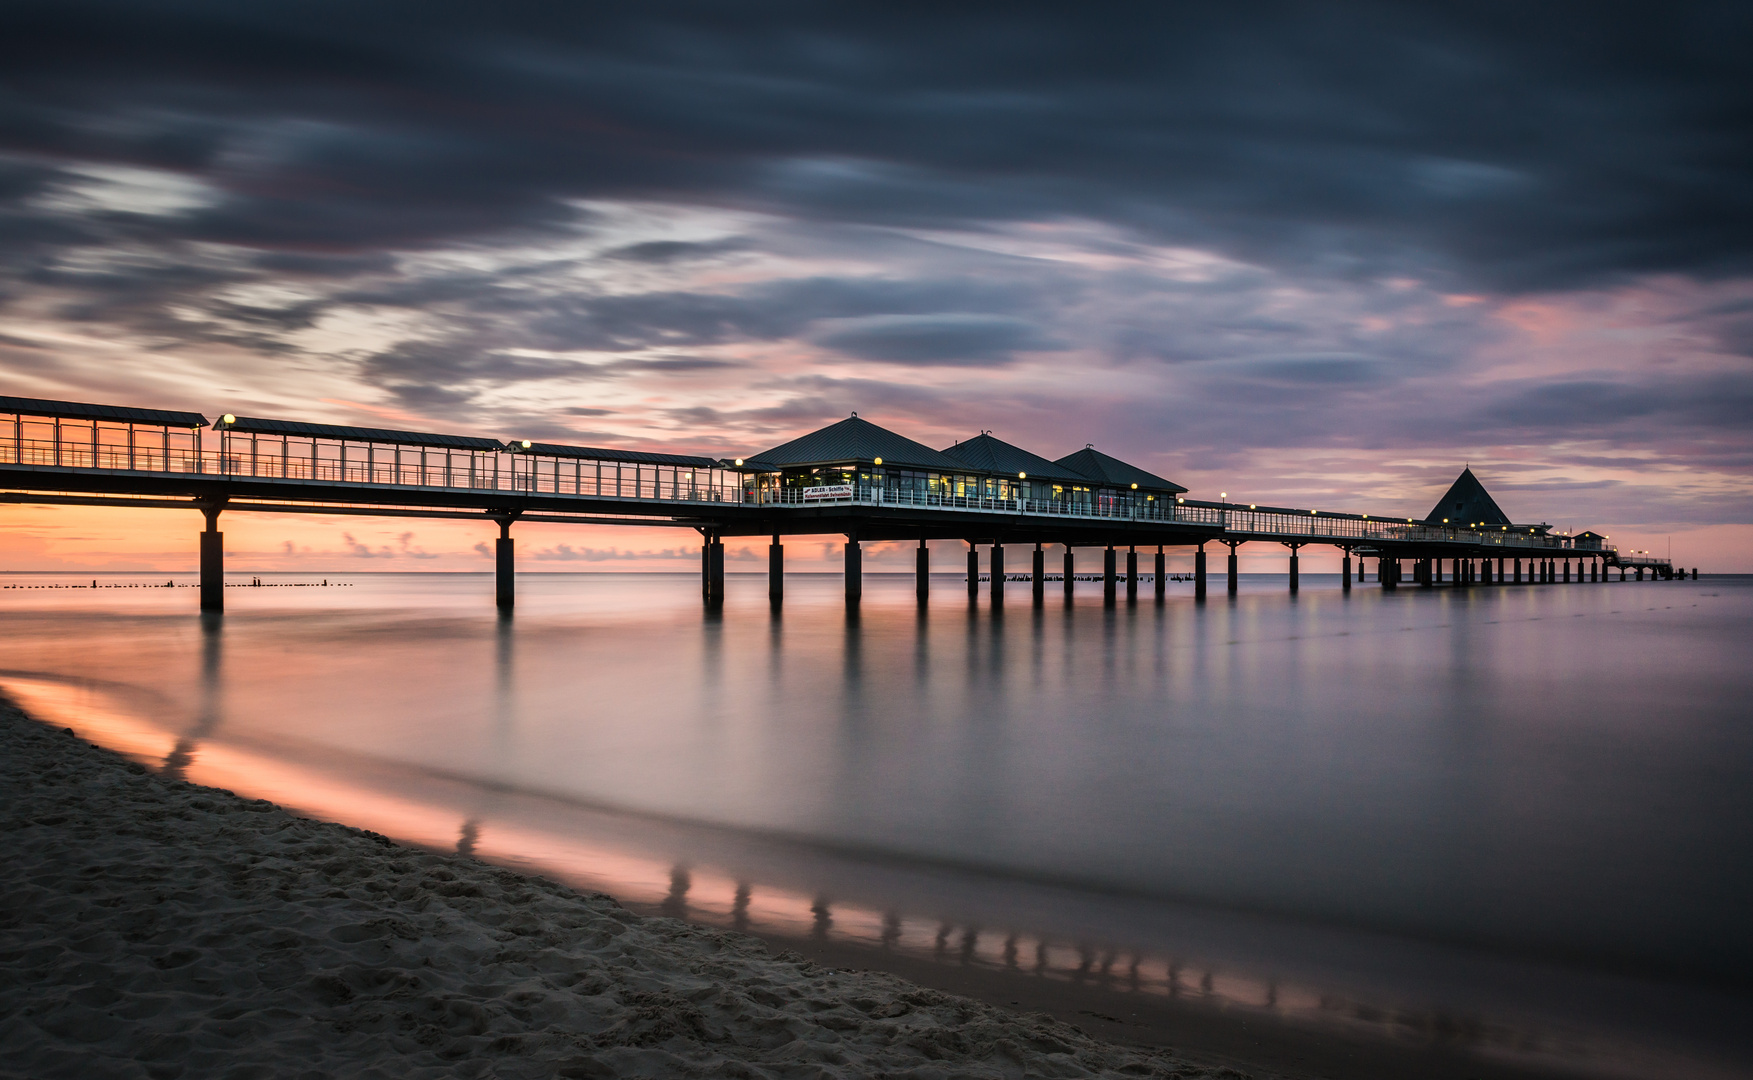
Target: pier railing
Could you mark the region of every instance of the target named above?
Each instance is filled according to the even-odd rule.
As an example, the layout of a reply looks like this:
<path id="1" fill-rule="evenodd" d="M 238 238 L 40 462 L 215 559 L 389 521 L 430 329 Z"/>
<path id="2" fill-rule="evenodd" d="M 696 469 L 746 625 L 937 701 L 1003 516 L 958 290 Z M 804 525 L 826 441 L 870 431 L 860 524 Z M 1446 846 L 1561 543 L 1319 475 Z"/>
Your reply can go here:
<path id="1" fill-rule="evenodd" d="M 1217 524 L 1232 538 L 1287 541 L 1336 542 L 1458 545 L 1511 549 L 1604 551 L 1609 549 L 1575 543 L 1573 537 L 1550 534 L 1528 526 L 1468 528 L 1351 514 L 1336 514 L 1284 508 L 1263 509 L 1217 504 L 1181 505 L 1178 509 L 1190 515 L 1188 519 Z"/>

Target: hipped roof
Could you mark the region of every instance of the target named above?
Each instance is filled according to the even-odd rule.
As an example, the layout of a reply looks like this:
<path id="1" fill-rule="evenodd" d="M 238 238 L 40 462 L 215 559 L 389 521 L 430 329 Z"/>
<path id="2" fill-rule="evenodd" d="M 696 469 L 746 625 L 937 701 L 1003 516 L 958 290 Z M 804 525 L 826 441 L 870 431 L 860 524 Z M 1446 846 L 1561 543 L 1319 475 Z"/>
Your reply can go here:
<path id="1" fill-rule="evenodd" d="M 885 466 L 913 467 L 939 471 L 959 471 L 967 469 L 964 464 L 938 451 L 854 415 L 848 418 L 746 459 L 746 467 L 764 469 L 869 462 L 881 457 Z"/>
<path id="2" fill-rule="evenodd" d="M 1100 452 L 1090 446 L 1059 459 L 1055 463 L 1070 469 L 1096 482 L 1119 488 L 1129 488 L 1135 483 L 1139 489 L 1162 491 L 1178 494 L 1189 490 L 1184 487 L 1118 459 Z"/>
<path id="3" fill-rule="evenodd" d="M 1448 524 L 1466 526 L 1477 524 L 1502 526 L 1514 523 L 1498 506 L 1469 468 L 1465 468 L 1425 519 L 1427 523 L 1440 524 L 1446 519 Z"/>
<path id="4" fill-rule="evenodd" d="M 0 396 L 0 413 L 72 419 L 103 420 L 125 423 L 136 423 L 170 427 L 205 427 L 208 421 L 202 414 L 193 412 L 160 410 L 35 398 Z"/>
<path id="5" fill-rule="evenodd" d="M 987 432 L 944 449 L 943 453 L 976 470 L 1012 476 L 1025 472 L 1030 479 L 1051 480 L 1082 484 L 1087 482 L 1087 477 L 1075 471 L 994 437 Z"/>

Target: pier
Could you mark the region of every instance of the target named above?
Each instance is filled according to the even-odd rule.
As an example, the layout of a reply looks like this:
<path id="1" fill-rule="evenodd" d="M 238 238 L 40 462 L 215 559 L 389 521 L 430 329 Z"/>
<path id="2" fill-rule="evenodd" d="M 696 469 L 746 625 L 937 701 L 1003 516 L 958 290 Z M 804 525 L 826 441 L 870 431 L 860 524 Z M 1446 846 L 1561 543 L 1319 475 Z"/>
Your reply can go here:
<path id="1" fill-rule="evenodd" d="M 784 537 L 827 534 L 843 536 L 846 597 L 855 604 L 862 593 L 862 544 L 915 541 L 918 596 L 929 596 L 930 540 L 966 543 L 968 596 L 987 585 L 994 602 L 1002 602 L 1007 545 L 1030 555 L 1032 598 L 1045 596 L 1048 546 L 1063 547 L 1063 569 L 1054 579 L 1069 597 L 1076 581 L 1098 579 L 1106 602 L 1136 601 L 1142 585 L 1165 597 L 1168 549 L 1192 549 L 1195 597 L 1207 596 L 1207 544 L 1226 546 L 1228 593 L 1238 591 L 1237 547 L 1249 542 L 1286 548 L 1290 591 L 1299 589 L 1299 549 L 1314 544 L 1341 550 L 1343 588 L 1366 582 L 1371 561 L 1379 588 L 1500 585 L 1671 579 L 1685 574 L 1665 559 L 1620 552 L 1596 533 L 1560 534 L 1545 524 L 1514 523 L 1504 514 L 1468 468 L 1425 518 L 1340 512 L 1188 498 L 1186 488 L 1088 446 L 1053 461 L 985 433 L 937 450 L 854 415 L 790 442 L 740 458 L 670 454 L 257 418 L 0 396 L 0 502 L 192 510 L 200 512 L 200 608 L 224 610 L 222 515 L 249 512 L 467 519 L 495 527 L 496 604 L 504 611 L 515 607 L 515 526 L 557 523 L 683 528 L 701 535 L 702 602 L 715 607 L 724 600 L 724 537 L 768 536 L 770 602 L 783 603 Z M 1099 553 L 1100 571 L 1079 571 L 1077 550 Z M 1154 565 L 1140 573 L 1141 548 Z"/>

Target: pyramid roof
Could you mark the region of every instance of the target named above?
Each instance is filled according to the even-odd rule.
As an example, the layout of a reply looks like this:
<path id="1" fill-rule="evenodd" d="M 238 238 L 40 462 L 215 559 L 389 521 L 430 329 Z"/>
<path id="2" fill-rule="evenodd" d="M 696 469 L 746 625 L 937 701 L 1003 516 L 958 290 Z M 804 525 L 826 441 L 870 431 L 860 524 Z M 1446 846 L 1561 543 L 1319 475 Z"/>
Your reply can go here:
<path id="1" fill-rule="evenodd" d="M 1087 483 L 1087 478 L 1080 473 L 983 432 L 975 438 L 963 441 L 944 449 L 943 453 L 964 463 L 966 467 L 983 472 L 1012 476 L 1025 472 L 1030 479 L 1055 480 L 1076 483 Z"/>
<path id="2" fill-rule="evenodd" d="M 1135 484 L 1141 489 L 1182 493 L 1189 489 L 1087 446 L 1085 448 L 1057 460 L 1056 464 L 1066 467 L 1097 483 L 1119 488 L 1129 488 Z"/>
<path id="3" fill-rule="evenodd" d="M 1446 519 L 1450 525 L 1509 525 L 1514 523 L 1498 506 L 1469 467 L 1463 471 L 1425 519 L 1427 523 L 1438 524 Z"/>
<path id="4" fill-rule="evenodd" d="M 965 471 L 965 464 L 936 450 L 854 415 L 850 417 L 782 444 L 746 460 L 745 467 L 777 469 L 787 467 L 873 462 L 879 457 L 885 465 L 920 468 L 943 472 Z"/>

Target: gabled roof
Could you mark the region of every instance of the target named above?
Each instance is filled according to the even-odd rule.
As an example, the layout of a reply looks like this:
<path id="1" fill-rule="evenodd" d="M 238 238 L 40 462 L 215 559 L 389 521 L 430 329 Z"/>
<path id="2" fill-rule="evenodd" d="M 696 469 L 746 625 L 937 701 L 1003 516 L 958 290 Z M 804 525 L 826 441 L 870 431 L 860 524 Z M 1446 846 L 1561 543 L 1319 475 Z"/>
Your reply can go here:
<path id="1" fill-rule="evenodd" d="M 1086 448 L 1056 460 L 1056 464 L 1066 467 L 1094 482 L 1117 488 L 1128 489 L 1135 484 L 1139 489 L 1182 493 L 1188 489 L 1087 446 Z"/>
<path id="2" fill-rule="evenodd" d="M 994 437 L 987 432 L 944 449 L 943 453 L 954 458 L 975 470 L 1014 477 L 1025 472 L 1030 479 L 1084 483 L 1088 479 L 1079 473 Z"/>
<path id="3" fill-rule="evenodd" d="M 520 443 L 512 443 L 513 451 L 517 453 L 565 458 L 640 464 L 650 464 L 705 469 L 718 467 L 719 463 L 717 459 L 702 456 L 669 454 L 654 452 L 621 450 L 573 446 L 560 444 L 533 443 L 526 448 Z"/>
<path id="4" fill-rule="evenodd" d="M 1498 506 L 1469 468 L 1465 468 L 1426 518 L 1426 523 L 1439 524 L 1446 520 L 1452 526 L 1468 526 L 1476 524 L 1501 526 L 1515 524 Z"/>
<path id="5" fill-rule="evenodd" d="M 745 467 L 777 469 L 787 467 L 871 462 L 881 457 L 885 466 L 913 467 L 943 472 L 965 471 L 965 464 L 942 453 L 854 415 L 848 418 L 748 458 Z"/>
<path id="6" fill-rule="evenodd" d="M 123 423 L 138 423 L 169 427 L 205 427 L 208 420 L 201 414 L 192 412 L 159 410 L 34 398 L 0 396 L 0 413 L 73 419 L 104 420 Z"/>
<path id="7" fill-rule="evenodd" d="M 229 422 L 222 419 L 213 425 L 214 429 L 250 433 L 288 435 L 310 438 L 323 438 L 350 441 L 488 451 L 502 451 L 505 445 L 497 440 L 475 437 L 332 425 L 259 418 L 235 417 Z"/>

